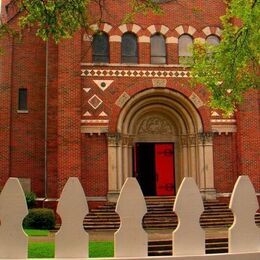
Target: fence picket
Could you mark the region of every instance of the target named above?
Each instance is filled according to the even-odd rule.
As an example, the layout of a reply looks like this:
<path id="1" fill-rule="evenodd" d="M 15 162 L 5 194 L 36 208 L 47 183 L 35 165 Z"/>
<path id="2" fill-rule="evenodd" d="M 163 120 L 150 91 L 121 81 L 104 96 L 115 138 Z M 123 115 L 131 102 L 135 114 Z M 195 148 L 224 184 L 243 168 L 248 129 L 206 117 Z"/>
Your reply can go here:
<path id="1" fill-rule="evenodd" d="M 256 225 L 254 219 L 255 213 L 259 207 L 256 195 L 252 184 L 247 176 L 241 176 L 236 183 L 231 197 L 230 206 L 233 212 L 235 221 L 229 231 L 229 253 L 205 255 L 205 233 L 198 222 L 204 209 L 202 199 L 194 180 L 190 178 L 185 178 L 180 186 L 173 209 L 178 216 L 179 223 L 177 228 L 173 233 L 173 256 L 148 257 L 148 236 L 142 226 L 142 220 L 147 210 L 144 198 L 139 185 L 135 178 L 128 178 L 122 189 L 117 203 L 116 210 L 120 217 L 121 223 L 119 230 L 114 234 L 115 258 L 98 258 L 109 260 L 124 259 L 143 260 L 147 259 L 162 260 L 178 259 L 189 260 L 256 260 L 260 259 L 260 230 Z M 55 259 L 80 260 L 88 258 L 88 236 L 83 227 L 83 219 L 89 211 L 84 192 L 78 179 L 73 177 L 69 179 L 63 190 L 56 212 L 61 216 L 62 222 L 61 228 L 55 237 Z M 22 222 L 28 211 L 23 191 L 17 178 L 9 178 L 0 195 L 0 260 L 27 259 L 28 238 L 22 228 Z"/>
<path id="2" fill-rule="evenodd" d="M 204 210 L 203 202 L 199 191 L 194 179 L 190 177 L 184 178 L 177 195 L 175 201 L 173 210 L 177 214 L 178 218 L 178 225 L 172 236 L 173 238 L 172 242 L 173 244 L 173 255 L 201 255 L 205 254 L 205 234 L 204 230 L 200 227 L 200 217 Z"/>
<path id="3" fill-rule="evenodd" d="M 86 233 L 83 227 L 83 222 L 85 215 L 89 213 L 88 205 L 86 199 L 83 189 L 77 177 L 71 177 L 67 182 L 62 192 L 57 208 L 57 212 L 60 216 L 62 221 L 60 230 L 58 232 L 55 236 L 55 258 L 84 258 L 88 257 L 88 246 L 89 238 L 88 233 Z"/>
<path id="4" fill-rule="evenodd" d="M 233 192 L 231 198 L 229 207 L 232 211 L 234 215 L 234 221 L 233 225 L 229 229 L 229 253 L 252 252 L 256 251 L 260 251 L 260 229 L 256 226 L 254 218 L 255 214 L 259 207 L 258 201 L 256 195 L 254 188 L 248 176 L 240 176 L 235 184 Z"/>
<path id="5" fill-rule="evenodd" d="M 125 183 L 122 189 L 117 203 L 116 210 L 120 217 L 121 222 L 119 230 L 114 234 L 114 251 L 115 257 L 144 257 L 148 255 L 148 235 L 144 230 L 142 226 L 142 221 L 143 217 L 147 211 L 146 204 L 142 192 L 138 183 L 135 178 L 128 178 Z"/>
<path id="6" fill-rule="evenodd" d="M 0 231 L 0 259 L 25 258 L 27 258 L 28 237 L 24 232 L 22 227 L 22 223 L 24 218 L 28 213 L 28 209 L 26 203 L 24 193 L 18 179 L 16 178 L 9 178 L 2 191 L 0 197 L 0 218 L 1 222 Z"/>

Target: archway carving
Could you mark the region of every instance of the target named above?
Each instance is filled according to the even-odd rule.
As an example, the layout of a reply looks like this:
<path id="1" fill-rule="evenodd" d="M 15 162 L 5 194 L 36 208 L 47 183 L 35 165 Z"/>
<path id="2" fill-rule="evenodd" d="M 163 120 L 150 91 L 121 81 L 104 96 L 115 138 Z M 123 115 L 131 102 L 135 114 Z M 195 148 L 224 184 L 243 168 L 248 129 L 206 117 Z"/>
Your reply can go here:
<path id="1" fill-rule="evenodd" d="M 204 133 L 202 121 L 200 115 L 190 100 L 180 93 L 169 89 L 158 88 L 143 91 L 138 93 L 129 100 L 123 108 L 119 116 L 117 126 L 117 134 L 108 134 L 109 188 L 109 199 L 113 200 L 113 198 L 120 190 L 126 178 L 133 175 L 133 171 L 132 166 L 133 162 L 132 153 L 133 145 L 138 142 L 170 142 L 174 143 L 176 153 L 175 158 L 176 185 L 178 189 L 183 177 L 193 177 L 196 181 L 202 192 L 208 196 L 214 193 L 213 162 L 212 135 L 208 133 Z"/>

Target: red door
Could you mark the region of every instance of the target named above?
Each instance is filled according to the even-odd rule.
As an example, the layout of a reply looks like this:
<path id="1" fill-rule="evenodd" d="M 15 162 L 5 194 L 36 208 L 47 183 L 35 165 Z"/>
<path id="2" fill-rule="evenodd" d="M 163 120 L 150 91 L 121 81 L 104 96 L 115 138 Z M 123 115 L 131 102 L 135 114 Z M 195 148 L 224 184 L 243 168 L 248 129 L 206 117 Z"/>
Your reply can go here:
<path id="1" fill-rule="evenodd" d="M 165 195 L 165 196 L 169 195 L 171 196 L 175 194 L 174 185 L 174 148 L 173 144 L 169 143 L 170 144 L 157 144 L 159 143 L 155 144 L 155 161 L 156 183 L 156 195 Z"/>

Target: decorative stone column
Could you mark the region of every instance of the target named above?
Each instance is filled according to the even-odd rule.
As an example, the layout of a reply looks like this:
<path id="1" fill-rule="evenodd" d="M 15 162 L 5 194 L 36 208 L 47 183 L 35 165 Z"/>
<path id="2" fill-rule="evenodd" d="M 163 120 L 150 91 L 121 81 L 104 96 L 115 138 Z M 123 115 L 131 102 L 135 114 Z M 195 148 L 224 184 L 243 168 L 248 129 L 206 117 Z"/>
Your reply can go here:
<path id="1" fill-rule="evenodd" d="M 214 179 L 213 158 L 213 133 L 209 132 L 205 133 L 200 133 L 199 136 L 200 142 L 202 143 L 203 147 L 204 168 L 204 187 L 200 187 L 205 199 L 215 199 L 216 197 L 216 191 L 214 185 Z"/>
<path id="2" fill-rule="evenodd" d="M 122 137 L 122 148 L 123 170 L 123 184 L 127 178 L 128 177 L 132 177 L 132 171 L 133 173 L 132 164 L 133 160 L 132 155 L 133 137 L 128 135 L 126 135 Z"/>
<path id="3" fill-rule="evenodd" d="M 185 177 L 190 177 L 190 172 L 188 160 L 188 140 L 187 136 L 181 136 L 180 139 L 182 149 L 182 153 L 181 168 L 182 168 L 181 179 Z"/>
<path id="4" fill-rule="evenodd" d="M 196 135 L 190 135 L 189 138 L 189 154 L 190 176 L 193 177 L 197 184 L 198 184 L 197 171 L 197 164 L 196 147 L 196 143 L 197 145 L 196 139 Z"/>
<path id="5" fill-rule="evenodd" d="M 118 197 L 119 193 L 118 171 L 118 147 L 120 136 L 116 133 L 109 133 L 107 134 L 108 146 L 108 196 L 108 200 L 111 201 L 116 201 Z"/>

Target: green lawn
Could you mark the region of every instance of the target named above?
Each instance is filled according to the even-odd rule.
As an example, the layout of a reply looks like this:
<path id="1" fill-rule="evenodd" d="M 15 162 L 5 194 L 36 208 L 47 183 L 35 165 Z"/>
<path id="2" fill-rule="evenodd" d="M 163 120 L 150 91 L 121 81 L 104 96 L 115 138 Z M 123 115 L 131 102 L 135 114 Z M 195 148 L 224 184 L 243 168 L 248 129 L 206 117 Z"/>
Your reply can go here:
<path id="1" fill-rule="evenodd" d="M 48 236 L 49 234 L 49 230 L 45 230 L 31 229 L 24 229 L 25 233 L 29 236 Z"/>
<path id="2" fill-rule="evenodd" d="M 53 258 L 54 256 L 54 243 L 52 242 L 44 242 L 40 243 L 36 242 L 30 242 L 29 245 L 29 258 Z M 89 245 L 89 257 L 113 257 L 113 248 L 114 246 L 112 241 L 108 241 L 110 242 L 90 242 Z"/>

